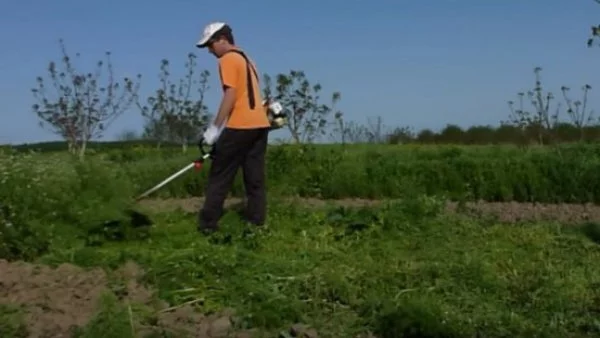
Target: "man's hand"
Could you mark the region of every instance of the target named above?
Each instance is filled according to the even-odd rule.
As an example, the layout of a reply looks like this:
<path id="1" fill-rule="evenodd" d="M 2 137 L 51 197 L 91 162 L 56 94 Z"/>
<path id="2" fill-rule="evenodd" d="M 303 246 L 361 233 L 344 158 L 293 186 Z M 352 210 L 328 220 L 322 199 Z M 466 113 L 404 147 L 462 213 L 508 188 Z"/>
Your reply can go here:
<path id="1" fill-rule="evenodd" d="M 215 124 L 211 124 L 206 130 L 203 135 L 203 139 L 205 144 L 210 145 L 208 146 L 213 145 L 219 136 L 221 131 Z"/>
<path id="2" fill-rule="evenodd" d="M 220 105 L 219 110 L 215 119 L 209 126 L 206 130 L 203 135 L 204 143 L 210 146 L 214 144 L 219 136 L 231 113 L 235 100 L 235 89 L 227 87 L 225 91 Z"/>

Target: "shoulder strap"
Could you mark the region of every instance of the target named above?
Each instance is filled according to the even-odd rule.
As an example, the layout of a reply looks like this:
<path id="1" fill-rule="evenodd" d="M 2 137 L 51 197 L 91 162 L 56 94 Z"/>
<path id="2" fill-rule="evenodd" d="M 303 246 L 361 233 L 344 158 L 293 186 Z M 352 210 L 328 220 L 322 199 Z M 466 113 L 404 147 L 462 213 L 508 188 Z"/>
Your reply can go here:
<path id="1" fill-rule="evenodd" d="M 248 95 L 249 105 L 251 109 L 254 109 L 256 104 L 255 100 L 254 89 L 250 71 L 251 67 L 258 83 L 259 82 L 259 78 L 256 69 L 252 67 L 247 57 L 243 51 L 235 49 L 232 50 L 230 50 L 230 52 L 234 52 L 240 55 L 244 58 L 246 62 L 247 78 L 247 89 Z"/>

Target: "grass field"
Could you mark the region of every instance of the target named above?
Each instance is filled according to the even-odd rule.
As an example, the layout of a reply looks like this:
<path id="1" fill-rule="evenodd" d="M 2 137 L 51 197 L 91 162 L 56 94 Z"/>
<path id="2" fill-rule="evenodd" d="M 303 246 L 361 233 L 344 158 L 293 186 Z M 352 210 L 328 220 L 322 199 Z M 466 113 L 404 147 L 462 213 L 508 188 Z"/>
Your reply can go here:
<path id="1" fill-rule="evenodd" d="M 196 212 L 202 200 L 185 197 L 184 188 L 165 189 L 160 199 L 154 198 L 134 206 L 131 200 L 135 193 L 155 183 L 153 179 L 143 187 L 135 180 L 151 160 L 150 155 L 127 162 L 95 158 L 81 165 L 59 155 L 23 155 L 0 162 L 0 196 L 2 200 L 0 239 L 0 271 L 0 337 L 38 337 L 64 335 L 76 337 L 228 337 L 281 337 L 413 337 L 597 337 L 600 333 L 600 300 L 599 233 L 600 207 L 593 205 L 558 205 L 466 200 L 448 201 L 446 194 L 415 193 L 409 198 L 354 196 L 350 199 L 323 201 L 320 196 L 301 197 L 273 188 L 269 196 L 268 228 L 251 229 L 238 219 L 235 202 L 223 218 L 221 232 L 207 238 L 195 232 Z M 131 207 L 151 218 L 152 226 L 136 227 L 123 211 Z M 287 182 L 302 176 L 291 170 Z M 466 162 L 449 162 L 447 168 Z M 284 182 L 283 174 L 272 182 Z M 327 166 L 315 159 L 317 166 Z"/>

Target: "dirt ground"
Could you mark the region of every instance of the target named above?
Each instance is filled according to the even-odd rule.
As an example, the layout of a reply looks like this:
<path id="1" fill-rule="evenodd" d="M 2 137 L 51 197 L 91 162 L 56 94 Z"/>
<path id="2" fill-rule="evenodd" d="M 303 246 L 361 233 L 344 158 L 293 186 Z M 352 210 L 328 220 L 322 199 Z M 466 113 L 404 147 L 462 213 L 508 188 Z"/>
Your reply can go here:
<path id="1" fill-rule="evenodd" d="M 16 307 L 24 311 L 24 322 L 27 332 L 27 337 L 37 338 L 48 337 L 71 337 L 76 327 L 83 327 L 92 320 L 99 308 L 101 296 L 106 292 L 111 292 L 110 277 L 101 269 L 86 270 L 69 264 L 63 264 L 56 268 L 20 262 L 8 262 L 0 259 L 0 305 Z M 175 337 L 215 338 L 220 337 L 252 337 L 252 331 L 232 332 L 233 311 L 223 311 L 222 313 L 206 316 L 194 311 L 191 305 L 169 307 L 165 302 L 156 302 L 152 291 L 137 283 L 143 272 L 135 263 L 128 263 L 117 271 L 118 280 L 123 281 L 123 290 L 119 291 L 123 304 L 143 304 L 153 310 L 157 320 L 155 325 L 144 324 L 136 320 L 135 315 L 131 315 L 132 329 L 136 337 L 143 337 L 150 333 L 168 332 Z"/>
<path id="2" fill-rule="evenodd" d="M 456 202 L 451 202 L 446 205 L 447 212 L 461 212 L 476 216 L 496 217 L 499 221 L 512 223 L 520 221 L 532 221 L 553 220 L 568 224 L 590 221 L 600 222 L 600 205 L 586 204 L 550 204 L 506 202 L 487 202 L 481 201 L 467 203 L 461 211 Z M 152 212 L 182 210 L 186 212 L 196 212 L 201 208 L 203 198 L 189 198 L 185 199 L 152 199 L 140 201 L 141 208 Z M 290 198 L 288 201 L 310 207 L 322 207 L 328 204 L 353 207 L 372 206 L 382 202 L 377 200 L 358 199 L 323 200 L 311 198 Z M 228 198 L 225 203 L 226 208 L 238 208 L 243 204 L 243 200 L 239 198 Z"/>

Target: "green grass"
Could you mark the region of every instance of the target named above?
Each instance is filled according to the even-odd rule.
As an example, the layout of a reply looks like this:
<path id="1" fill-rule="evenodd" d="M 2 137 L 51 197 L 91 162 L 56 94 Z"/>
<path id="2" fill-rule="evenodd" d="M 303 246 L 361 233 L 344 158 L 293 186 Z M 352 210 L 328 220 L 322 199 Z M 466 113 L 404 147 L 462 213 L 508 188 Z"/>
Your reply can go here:
<path id="1" fill-rule="evenodd" d="M 382 337 L 463 337 L 476 335 L 488 337 L 527 336 L 550 337 L 599 336 L 600 291 L 597 286 L 600 281 L 600 247 L 579 232 L 551 223 L 507 225 L 442 214 L 441 200 L 421 198 L 408 202 L 395 202 L 376 208 L 356 210 L 330 207 L 317 210 L 270 201 L 269 229 L 258 232 L 249 232 L 232 211 L 224 216 L 222 232 L 208 238 L 195 233 L 195 215 L 179 213 L 157 214 L 148 238 L 124 242 L 107 242 L 100 246 L 86 247 L 81 244 L 54 248 L 40 260 L 46 263 L 72 262 L 80 265 L 116 268 L 132 258 L 146 269 L 146 283 L 160 289 L 159 296 L 174 304 L 201 299 L 199 311 L 206 312 L 232 306 L 242 318 L 241 325 L 258 328 L 265 333 L 277 333 L 294 323 L 304 322 L 318 329 L 320 337 L 354 337 L 357 333 L 371 331 Z M 92 337 L 92 332 L 115 332 L 126 327 L 120 316 L 105 314 L 85 336 Z"/>
<path id="2" fill-rule="evenodd" d="M 18 307 L 8 305 L 4 304 L 0 304 L 0 337 L 23 338 L 28 336 L 27 331 L 26 325 L 23 319 L 23 311 Z"/>

